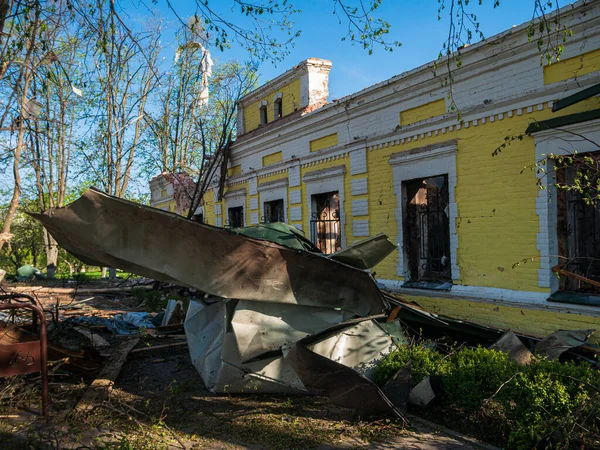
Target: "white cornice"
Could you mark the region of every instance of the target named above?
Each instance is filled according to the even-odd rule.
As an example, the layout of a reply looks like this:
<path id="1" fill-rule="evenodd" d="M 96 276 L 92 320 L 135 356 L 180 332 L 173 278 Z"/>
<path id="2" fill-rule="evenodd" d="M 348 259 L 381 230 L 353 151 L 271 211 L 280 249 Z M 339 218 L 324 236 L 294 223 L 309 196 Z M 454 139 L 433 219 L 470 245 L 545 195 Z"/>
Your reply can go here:
<path id="1" fill-rule="evenodd" d="M 346 165 L 340 165 L 324 169 L 313 171 L 305 174 L 303 178 L 303 182 L 307 183 L 329 179 L 334 177 L 338 177 L 344 175 L 346 170 Z"/>
<path id="2" fill-rule="evenodd" d="M 394 153 L 389 158 L 389 164 L 393 166 L 408 163 L 417 160 L 421 161 L 426 159 L 439 157 L 445 155 L 456 153 L 458 148 L 456 139 L 415 149 Z"/>
<path id="3" fill-rule="evenodd" d="M 286 187 L 289 185 L 288 178 L 282 178 L 277 180 L 276 180 L 259 184 L 257 188 L 258 192 L 262 192 L 268 190 Z"/>

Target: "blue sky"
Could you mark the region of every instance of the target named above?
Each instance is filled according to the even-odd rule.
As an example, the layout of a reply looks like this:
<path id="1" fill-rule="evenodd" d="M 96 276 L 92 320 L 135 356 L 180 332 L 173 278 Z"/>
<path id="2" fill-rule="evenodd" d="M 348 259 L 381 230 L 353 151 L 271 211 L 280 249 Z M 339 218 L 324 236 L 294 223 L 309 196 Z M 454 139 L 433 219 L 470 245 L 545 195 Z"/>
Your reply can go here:
<path id="1" fill-rule="evenodd" d="M 276 65 L 268 62 L 262 63 L 259 70 L 261 84 L 273 78 L 306 58 L 314 57 L 332 60 L 333 65 L 330 77 L 330 100 L 347 95 L 437 58 L 448 33 L 448 13 L 442 13 L 442 21 L 437 18 L 439 4 L 437 0 L 384 0 L 376 15 L 383 18 L 391 24 L 390 40 L 400 41 L 403 45 L 390 53 L 377 48 L 371 56 L 357 44 L 353 46 L 347 41 L 341 41 L 347 28 L 339 23 L 333 12 L 333 0 L 292 0 L 295 7 L 301 9 L 301 13 L 294 15 L 295 26 L 302 32 L 290 54 Z M 478 5 L 478 0 L 471 0 L 470 10 L 477 14 L 484 35 L 488 37 L 530 20 L 533 12 L 534 0 L 500 0 L 500 7 L 493 9 L 493 0 L 483 0 L 483 5 Z M 234 47 L 224 52 L 211 49 L 215 59 L 232 59 L 247 60 L 247 55 L 244 50 Z M 194 2 L 190 0 L 174 0 L 172 4 L 180 16 L 188 17 L 194 13 Z M 159 0 L 157 15 L 176 26 L 177 22 L 172 12 Z M 218 5 L 219 10 L 226 11 L 227 16 L 240 18 L 229 8 L 230 0 L 212 0 L 212 5 Z M 138 10 L 138 14 L 149 14 L 141 5 Z M 561 7 L 571 2 L 562 0 Z M 349 0 L 357 4 L 359 0 Z"/>

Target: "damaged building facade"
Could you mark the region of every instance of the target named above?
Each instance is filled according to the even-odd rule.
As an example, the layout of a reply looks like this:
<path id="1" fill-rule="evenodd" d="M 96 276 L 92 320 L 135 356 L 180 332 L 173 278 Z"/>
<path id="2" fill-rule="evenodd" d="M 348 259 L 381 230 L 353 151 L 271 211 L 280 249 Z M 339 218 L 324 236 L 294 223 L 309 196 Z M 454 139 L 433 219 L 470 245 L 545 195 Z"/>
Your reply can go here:
<path id="1" fill-rule="evenodd" d="M 592 294 L 600 294 L 599 288 L 571 277 L 557 277 L 552 268 L 565 264 L 562 269 L 600 282 L 600 264 L 592 259 L 600 254 L 600 214 L 576 195 L 556 192 L 551 178 L 540 179 L 545 189 L 538 188 L 535 163 L 549 154 L 586 153 L 600 151 L 600 3 L 581 1 L 560 9 L 561 25 L 571 30 L 559 62 L 547 64 L 535 41 L 528 40 L 528 22 L 461 51 L 461 68 L 453 67 L 452 97 L 447 82 L 447 71 L 432 62 L 345 97 L 328 103 L 328 79 L 332 64 L 326 60 L 309 58 L 251 93 L 239 103 L 238 136 L 232 149 L 222 201 L 216 187 L 204 197 L 203 220 L 221 228 L 282 221 L 299 229 L 324 253 L 333 253 L 367 237 L 383 232 L 398 245 L 397 250 L 372 270 L 380 285 L 400 291 L 429 310 L 528 333 L 544 335 L 557 329 L 596 328 L 600 323 Z M 169 206 L 165 188 L 153 187 L 153 205 Z M 577 296 L 561 295 L 566 292 L 584 292 L 582 304 L 570 303 Z M 560 176 L 573 178 L 573 170 L 567 167 Z M 460 120 L 451 106 L 453 100 L 460 110 Z"/>

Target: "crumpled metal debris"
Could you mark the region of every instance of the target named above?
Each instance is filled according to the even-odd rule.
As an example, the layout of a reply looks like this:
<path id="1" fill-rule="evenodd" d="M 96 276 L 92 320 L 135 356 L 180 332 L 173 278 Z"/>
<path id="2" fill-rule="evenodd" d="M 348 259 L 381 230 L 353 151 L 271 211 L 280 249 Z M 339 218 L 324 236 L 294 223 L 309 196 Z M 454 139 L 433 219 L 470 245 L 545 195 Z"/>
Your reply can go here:
<path id="1" fill-rule="evenodd" d="M 508 331 L 497 341 L 488 348 L 490 349 L 507 353 L 509 359 L 520 365 L 529 365 L 534 356 L 521 341 L 514 332 Z"/>
<path id="2" fill-rule="evenodd" d="M 192 361 L 207 387 L 213 392 L 244 393 L 317 393 L 329 396 L 335 404 L 372 412 L 401 413 L 370 380 L 379 361 L 404 339 L 400 327 L 382 326 L 376 321 L 386 316 L 389 304 L 366 269 L 373 267 L 396 248 L 384 235 L 378 235 L 332 255 L 323 255 L 297 231 L 284 224 L 272 224 L 229 230 L 210 226 L 186 219 L 180 216 L 113 197 L 91 188 L 69 206 L 35 214 L 62 247 L 89 264 L 116 267 L 155 279 L 198 289 L 205 294 L 204 299 L 190 302 L 184 324 Z"/>
<path id="3" fill-rule="evenodd" d="M 557 330 L 536 344 L 535 349 L 536 354 L 547 357 L 550 359 L 556 359 L 563 353 L 572 348 L 583 345 L 596 330 Z"/>

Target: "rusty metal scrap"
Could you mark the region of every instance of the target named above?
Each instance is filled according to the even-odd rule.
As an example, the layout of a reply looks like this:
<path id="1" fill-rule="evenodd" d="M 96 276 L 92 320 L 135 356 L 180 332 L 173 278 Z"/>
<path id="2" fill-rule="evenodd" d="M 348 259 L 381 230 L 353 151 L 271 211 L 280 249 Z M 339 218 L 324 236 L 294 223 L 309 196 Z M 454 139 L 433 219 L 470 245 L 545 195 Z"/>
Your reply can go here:
<path id="1" fill-rule="evenodd" d="M 35 341 L 13 343 L 0 345 L 0 377 L 5 377 L 17 375 L 23 375 L 37 372 L 41 372 L 42 396 L 42 415 L 48 416 L 48 405 L 49 401 L 48 394 L 48 359 L 46 327 L 46 320 L 44 312 L 39 306 L 29 303 L 0 303 L 0 311 L 25 309 L 30 310 L 39 322 L 39 339 Z M 0 301 L 15 297 L 10 296 L 0 296 Z"/>

